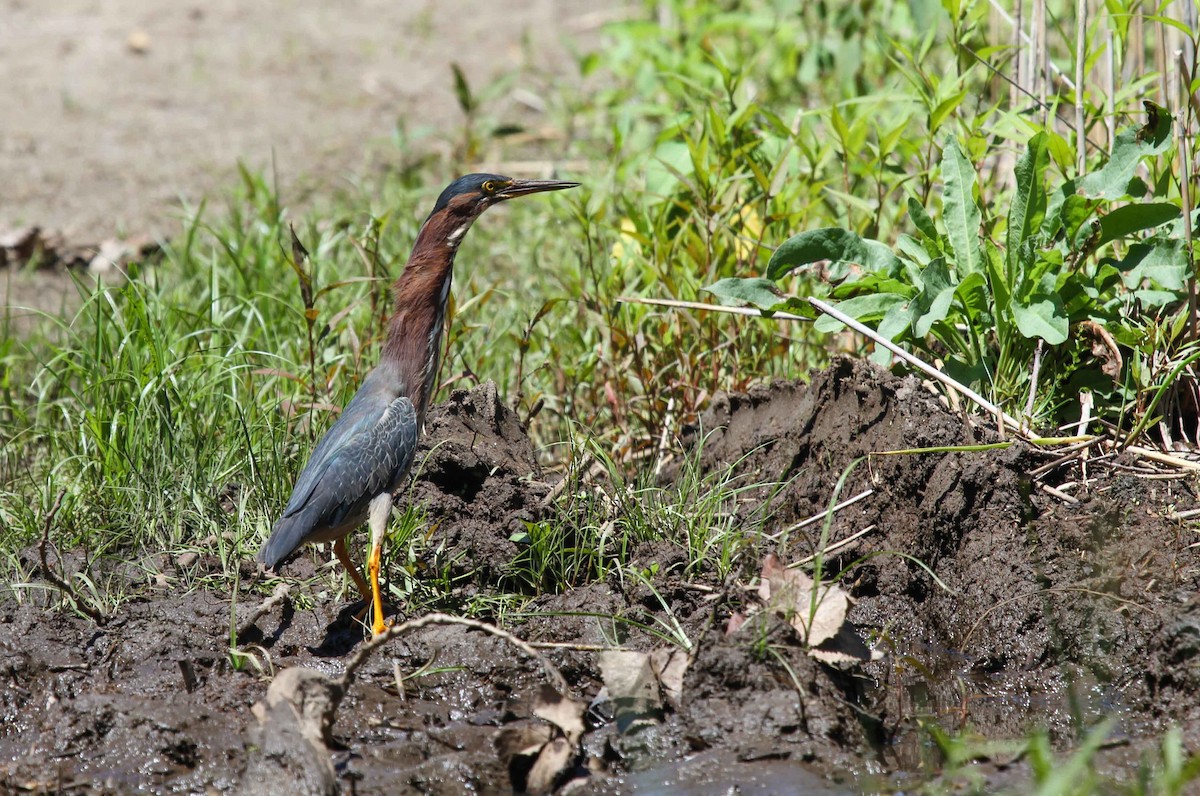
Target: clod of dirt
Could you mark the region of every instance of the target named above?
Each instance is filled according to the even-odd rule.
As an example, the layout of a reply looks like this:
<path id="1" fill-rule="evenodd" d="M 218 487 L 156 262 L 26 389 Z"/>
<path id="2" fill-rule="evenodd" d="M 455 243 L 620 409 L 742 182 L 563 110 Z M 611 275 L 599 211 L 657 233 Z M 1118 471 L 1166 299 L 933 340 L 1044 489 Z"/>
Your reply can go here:
<path id="1" fill-rule="evenodd" d="M 827 560 L 826 572 L 850 568 L 842 582 L 856 600 L 848 616 L 857 627 L 875 631 L 890 661 L 863 665 L 874 681 L 861 694 L 848 696 L 860 705 L 890 766 L 912 766 L 922 733 L 917 722 L 939 721 L 951 733 L 964 725 L 987 738 L 1023 737 L 1031 726 L 1048 727 L 1055 741 L 1070 746 L 1100 717 L 1118 715 L 1132 745 L 1155 746 L 1166 721 L 1181 722 L 1189 749 L 1200 743 L 1200 718 L 1183 696 L 1198 684 L 1191 650 L 1200 648 L 1188 596 L 1200 587 L 1200 559 L 1178 527 L 1165 516 L 1169 507 L 1198 503 L 1191 479 L 1163 482 L 1108 476 L 1079 489 L 1080 504 L 1071 507 L 1036 491 L 1028 473 L 1048 456 L 1017 443 L 1006 450 L 871 456 L 879 452 L 997 441 L 994 433 L 953 415 L 913 378 L 899 378 L 863 362 L 841 358 L 806 387 L 782 382 L 741 395 L 717 396 L 698 430 L 709 432 L 699 456 L 708 471 L 738 462 L 737 475 L 749 483 L 784 481 L 786 486 L 773 495 L 766 489 L 743 511 L 768 514 L 766 533 L 781 533 L 771 546 L 785 561 L 815 553 L 818 534 L 779 532 L 827 507 L 838 479 L 855 460 L 866 457 L 848 478 L 842 499 L 870 488 L 875 494 L 834 515 L 829 539 L 831 543 L 874 524 L 876 530 Z M 800 684 L 816 683 L 810 672 L 796 672 Z M 695 664 L 703 672 L 707 649 Z"/>
<path id="2" fill-rule="evenodd" d="M 540 516 L 540 500 L 548 488 L 538 480 L 542 475 L 531 442 L 515 413 L 500 401 L 494 382 L 487 382 L 469 391 L 454 391 L 447 402 L 432 408 L 426 422 L 426 431 L 416 457 L 417 478 L 412 491 L 412 502 L 425 507 L 429 524 L 438 526 L 434 539 L 445 544 L 443 552 L 459 576 L 474 571 L 487 580 L 503 572 L 519 551 L 511 537 Z"/>
<path id="3" fill-rule="evenodd" d="M 339 790 L 328 746 L 332 742 L 331 731 L 343 693 L 339 684 L 317 671 L 301 667 L 282 670 L 272 681 L 264 701 L 254 704 L 252 711 L 258 723 L 248 733 L 250 750 L 240 792 L 251 794 L 337 794 Z"/>

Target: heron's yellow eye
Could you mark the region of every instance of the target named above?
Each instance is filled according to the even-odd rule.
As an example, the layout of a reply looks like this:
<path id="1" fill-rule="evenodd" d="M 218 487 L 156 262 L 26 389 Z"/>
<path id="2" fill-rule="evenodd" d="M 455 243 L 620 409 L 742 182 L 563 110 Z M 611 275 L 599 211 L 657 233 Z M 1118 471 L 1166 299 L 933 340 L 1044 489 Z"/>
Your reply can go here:
<path id="1" fill-rule="evenodd" d="M 495 181 L 488 180 L 483 183 L 481 187 L 484 192 L 488 194 L 496 193 L 497 187 Z"/>

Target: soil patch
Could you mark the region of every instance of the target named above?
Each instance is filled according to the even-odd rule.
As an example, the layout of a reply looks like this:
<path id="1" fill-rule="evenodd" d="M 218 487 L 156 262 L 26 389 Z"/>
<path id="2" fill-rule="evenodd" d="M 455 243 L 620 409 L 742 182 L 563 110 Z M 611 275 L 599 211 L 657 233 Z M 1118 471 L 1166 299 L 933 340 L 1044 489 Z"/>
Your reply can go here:
<path id="1" fill-rule="evenodd" d="M 569 752 L 552 784 L 588 777 L 587 793 L 779 792 L 781 783 L 805 783 L 806 792 L 855 792 L 873 777 L 894 783 L 931 766 L 926 722 L 991 738 L 1010 738 L 1044 726 L 1062 749 L 1071 746 L 1104 716 L 1118 719 L 1098 766 L 1123 771 L 1173 723 L 1182 726 L 1186 748 L 1197 748 L 1200 713 L 1192 698 L 1200 684 L 1200 609 L 1193 531 L 1166 518 L 1167 509 L 1197 504 L 1193 482 L 1105 477 L 1071 507 L 1039 491 L 1028 473 L 1047 457 L 1018 445 L 1005 451 L 870 456 L 850 473 L 843 497 L 871 488 L 874 494 L 835 515 L 830 539 L 877 527 L 825 563 L 856 599 L 848 618 L 887 655 L 879 661 L 834 667 L 808 657 L 787 623 L 759 614 L 751 629 L 726 634 L 728 622 L 754 600 L 745 587 L 704 576 L 685 582 L 679 567 L 659 566 L 650 586 L 614 581 L 541 597 L 505 626 L 527 642 L 539 642 L 585 712 L 577 750 Z M 267 701 L 270 676 L 284 668 L 308 667 L 316 684 L 339 675 L 363 639 L 351 605 L 300 586 L 238 639 L 245 658 L 229 655 L 230 596 L 206 591 L 175 594 L 130 567 L 130 583 L 143 593 L 103 627 L 47 608 L 39 598 L 0 606 L 0 790 L 155 790 L 252 792 L 265 778 L 292 792 L 425 793 L 504 792 L 529 780 L 536 753 L 505 757 L 496 746 L 500 729 L 550 738 L 559 730 L 537 717 L 548 680 L 542 664 L 504 640 L 467 627 L 431 625 L 396 639 L 369 659 L 340 700 L 329 737 L 313 731 L 304 702 Z M 992 440 L 944 408 L 919 382 L 843 359 L 806 386 L 779 383 L 744 395 L 719 396 L 692 439 L 707 470 L 735 465 L 747 484 L 786 479 L 785 488 L 740 495 L 748 528 L 766 513 L 763 538 L 748 539 L 741 581 L 749 583 L 768 551 L 792 562 L 814 551 L 818 530 L 785 531 L 826 506 L 842 472 L 857 458 L 883 451 Z M 486 386 L 455 394 L 429 416 L 432 440 L 412 494 L 426 506 L 438 549 L 466 584 L 495 580 L 515 554 L 514 529 L 544 516 L 542 476 L 521 425 Z M 693 656 L 674 694 L 659 670 L 649 706 L 633 711 L 603 675 L 600 649 L 618 640 L 626 650 L 652 652 L 667 645 L 637 627 L 661 628 L 671 621 L 694 643 Z M 998 787 L 1021 781 L 1023 762 L 994 759 L 979 769 Z M 285 573 L 301 578 L 324 559 L 305 553 Z M 669 562 L 674 553 L 660 544 L 640 548 L 637 555 Z M 262 594 L 243 592 L 237 611 L 244 617 Z M 202 557 L 194 566 L 220 572 L 219 561 Z"/>

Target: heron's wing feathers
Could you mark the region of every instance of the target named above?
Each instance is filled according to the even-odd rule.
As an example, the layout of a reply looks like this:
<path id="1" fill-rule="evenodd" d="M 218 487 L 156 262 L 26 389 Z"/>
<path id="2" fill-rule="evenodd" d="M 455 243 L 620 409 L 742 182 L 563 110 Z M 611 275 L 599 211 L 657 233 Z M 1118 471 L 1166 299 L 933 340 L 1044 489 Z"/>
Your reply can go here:
<path id="1" fill-rule="evenodd" d="M 297 482 L 293 495 L 283 513 L 284 518 L 319 503 L 333 508 L 339 505 L 365 504 L 382 492 L 393 488 L 408 469 L 416 449 L 418 423 L 415 408 L 408 397 L 393 400 L 373 424 L 366 418 L 345 418 L 352 421 L 351 427 L 322 452 L 320 444 Z"/>
<path id="2" fill-rule="evenodd" d="M 338 528 L 348 522 L 361 522 L 372 499 L 382 493 L 395 489 L 410 467 L 416 451 L 419 419 L 412 401 L 406 397 L 396 398 L 379 413 L 380 402 L 356 400 L 358 396 L 320 442 L 298 480 L 290 500 L 259 557 L 272 565 L 288 555 L 316 531 Z"/>

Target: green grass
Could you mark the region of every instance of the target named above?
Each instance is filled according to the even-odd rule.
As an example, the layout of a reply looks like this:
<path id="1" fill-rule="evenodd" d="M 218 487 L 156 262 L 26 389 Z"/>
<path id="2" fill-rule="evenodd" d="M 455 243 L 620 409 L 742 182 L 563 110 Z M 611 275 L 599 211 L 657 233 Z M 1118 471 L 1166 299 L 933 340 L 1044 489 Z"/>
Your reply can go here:
<path id="1" fill-rule="evenodd" d="M 1006 32 L 991 27 L 987 4 L 888 0 L 869 4 L 670 1 L 634 7 L 631 19 L 606 27 L 603 45 L 577 59 L 587 92 L 555 90 L 548 76 L 521 75 L 546 84 L 547 123 L 560 133 L 543 157 L 589 163 L 579 190 L 509 204 L 482 217 L 461 248 L 455 278 L 456 310 L 442 376 L 452 388 L 491 378 L 523 417 L 542 407 L 530 430 L 543 464 L 578 474 L 600 460 L 604 486 L 572 481 L 550 518 L 527 526 L 510 572 L 456 605 L 451 571 L 417 506 L 393 521 L 387 563 L 393 597 L 420 608 L 453 604 L 468 614 L 517 615 L 531 597 L 609 578 L 646 582 L 647 573 L 630 563 L 640 542 L 665 542 L 682 551 L 682 577 L 723 581 L 756 555 L 757 533 L 770 518 L 738 516 L 740 498 L 770 485 L 741 483 L 730 470 L 702 475 L 695 458 L 684 459 L 676 482 L 664 487 L 652 473 L 658 441 L 698 415 L 715 392 L 777 377 L 798 377 L 829 360 L 830 340 L 808 326 L 620 303 L 619 296 L 709 300 L 704 289 L 722 279 L 764 275 L 775 247 L 800 230 L 836 226 L 889 244 L 914 231 L 909 199 L 937 215 L 942 140 L 953 134 L 979 173 L 973 196 L 984 210 L 981 234 L 999 239 L 1005 222 L 987 209 L 1012 191 L 997 163 L 1016 155 L 1042 124 L 1029 102 L 1010 108 L 1008 87 L 985 63 L 1007 70 Z M 311 447 L 375 362 L 388 308 L 387 290 L 439 189 L 482 151 L 507 153 L 506 120 L 491 109 L 499 88 L 458 85 L 464 128 L 447 132 L 462 159 L 451 162 L 397 150 L 398 169 L 361 180 L 307 215 L 296 218 L 268 175 L 245 172 L 222 206 L 196 207 L 154 263 L 136 264 L 123 285 L 78 283 L 82 306 L 73 317 L 47 318 L 34 334 L 0 338 L 0 563 L 12 585 L 5 598 L 24 599 L 35 586 L 17 554 L 40 538 L 44 517 L 59 493 L 66 495 L 50 535 L 55 547 L 83 551 L 87 566 L 75 579 L 83 596 L 110 611 L 135 594 L 110 562 L 131 560 L 152 578 L 164 552 L 173 558 L 215 538 L 223 575 L 179 576 L 185 588 L 227 587 L 267 533 Z M 1174 318 L 1131 320 L 1129 400 L 1163 395 L 1179 375 L 1153 345 L 1168 329 L 1173 350 L 1190 351 Z M 1110 99 L 1119 115 L 1133 114 L 1152 77 L 1137 76 L 1110 98 L 1093 89 L 1086 94 L 1088 135 L 1099 135 Z M 290 255 L 290 225 L 310 254 L 313 288 L 311 327 Z M 1052 3 L 1054 57 L 1071 61 L 1070 3 Z M 323 568 L 300 596 L 354 596 L 339 569 Z M 1158 769 L 1170 786 L 1194 769 L 1168 735 Z M 825 273 L 803 273 L 779 281 L 791 295 L 824 292 Z M 1118 1 L 1088 28 L 1089 49 L 1097 52 L 1105 19 L 1128 24 Z M 1052 407 L 1077 384 L 1061 378 L 1038 403 Z M 669 621 L 658 631 L 684 646 L 692 642 Z M 1167 164 L 1154 188 L 1174 202 Z M 841 336 L 836 344 L 865 354 L 863 341 Z M 1122 28 L 1119 58 L 1132 57 Z"/>

